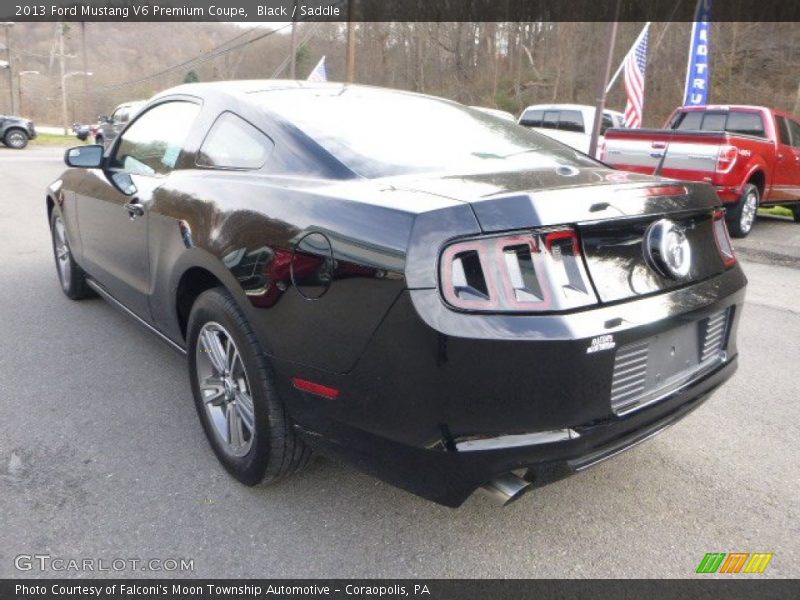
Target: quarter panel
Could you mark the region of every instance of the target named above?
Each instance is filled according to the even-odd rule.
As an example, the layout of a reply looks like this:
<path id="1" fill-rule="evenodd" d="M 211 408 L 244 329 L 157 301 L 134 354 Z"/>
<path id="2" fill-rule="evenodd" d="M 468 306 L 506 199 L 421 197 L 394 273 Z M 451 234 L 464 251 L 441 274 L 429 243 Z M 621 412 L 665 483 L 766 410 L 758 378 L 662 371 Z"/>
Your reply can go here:
<path id="1" fill-rule="evenodd" d="M 387 202 L 365 203 L 348 198 L 348 190 L 330 191 L 331 182 L 310 183 L 298 178 L 272 178 L 243 172 L 195 171 L 175 173 L 156 197 L 151 208 L 151 247 L 153 278 L 152 311 L 160 326 L 174 335 L 179 331 L 174 303 L 180 276 L 202 256 L 202 262 L 213 261 L 249 319 L 265 351 L 271 356 L 331 372 L 345 372 L 352 368 L 379 323 L 406 284 L 403 275 L 408 237 L 415 216 Z M 329 288 L 319 300 L 303 297 L 292 284 L 290 268 L 296 243 L 310 232 L 319 232 L 331 242 L 334 261 Z M 303 255 L 302 266 L 309 269 L 327 268 L 319 256 Z M 188 245 L 180 225 L 191 237 Z"/>

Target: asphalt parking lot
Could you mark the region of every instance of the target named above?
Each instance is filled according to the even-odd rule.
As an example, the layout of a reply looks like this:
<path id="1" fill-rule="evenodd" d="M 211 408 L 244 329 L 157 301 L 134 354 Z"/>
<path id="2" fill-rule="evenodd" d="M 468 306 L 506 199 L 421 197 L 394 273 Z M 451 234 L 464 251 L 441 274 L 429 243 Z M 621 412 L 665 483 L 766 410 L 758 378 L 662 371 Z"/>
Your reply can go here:
<path id="1" fill-rule="evenodd" d="M 13 560 L 19 554 L 45 554 L 63 558 L 194 559 L 194 570 L 185 577 L 691 577 L 706 552 L 773 552 L 774 557 L 763 577 L 800 577 L 800 386 L 797 375 L 800 352 L 800 225 L 778 218 L 761 218 L 750 238 L 736 246 L 751 284 L 739 333 L 740 367 L 736 376 L 695 413 L 656 438 L 572 478 L 535 491 L 503 510 L 478 495 L 457 510 L 437 506 L 328 460 L 318 459 L 307 471 L 275 487 L 251 489 L 239 485 L 222 471 L 206 442 L 194 410 L 183 358 L 103 301 L 69 302 L 58 287 L 46 220 L 45 187 L 62 171 L 61 150 L 31 147 L 18 153 L 0 147 L 0 550 L 0 577 L 93 575 L 89 573 L 17 571 Z M 150 576 L 166 574 L 126 570 L 120 576 Z"/>

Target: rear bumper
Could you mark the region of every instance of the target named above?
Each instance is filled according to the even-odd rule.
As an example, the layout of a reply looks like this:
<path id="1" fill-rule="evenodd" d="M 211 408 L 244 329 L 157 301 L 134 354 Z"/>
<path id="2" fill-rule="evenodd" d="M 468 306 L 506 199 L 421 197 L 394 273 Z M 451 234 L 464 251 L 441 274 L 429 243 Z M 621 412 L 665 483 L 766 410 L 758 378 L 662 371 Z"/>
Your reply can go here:
<path id="1" fill-rule="evenodd" d="M 361 470 L 425 498 L 450 507 L 458 507 L 481 485 L 503 474 L 521 469 L 526 471 L 525 478 L 538 487 L 558 480 L 603 461 L 654 436 L 686 416 L 706 400 L 717 387 L 731 377 L 737 368 L 737 361 L 736 356 L 714 371 L 675 392 L 656 406 L 623 418 L 573 427 L 579 437 L 565 441 L 495 450 L 461 451 L 443 448 L 426 449 L 406 445 L 339 423 L 330 422 L 321 430 L 315 431 L 298 427 L 305 440 L 315 449 L 328 456 L 339 459 Z"/>
<path id="2" fill-rule="evenodd" d="M 745 276 L 737 266 L 719 276 L 687 288 L 566 315 L 536 316 L 476 315 L 457 313 L 445 307 L 434 289 L 405 292 L 385 318 L 353 371 L 337 375 L 275 361 L 280 390 L 301 433 L 314 448 L 397 486 L 447 506 L 458 506 L 481 485 L 512 470 L 524 469 L 537 486 L 585 468 L 651 436 L 692 411 L 736 371 L 736 331 L 744 299 Z M 596 338 L 612 334 L 617 348 L 705 319 L 725 309 L 732 314 L 724 348 L 728 358 L 661 396 L 656 402 L 626 414 L 615 414 L 610 405 L 616 351 L 588 351 Z M 288 382 L 295 375 L 341 390 L 336 401 L 296 391 Z"/>

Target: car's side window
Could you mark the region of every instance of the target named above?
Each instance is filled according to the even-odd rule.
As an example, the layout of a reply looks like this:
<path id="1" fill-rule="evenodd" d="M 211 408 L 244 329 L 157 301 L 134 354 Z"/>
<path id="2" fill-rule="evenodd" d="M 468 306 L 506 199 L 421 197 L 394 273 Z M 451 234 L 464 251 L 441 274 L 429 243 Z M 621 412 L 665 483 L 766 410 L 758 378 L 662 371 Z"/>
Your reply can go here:
<path id="1" fill-rule="evenodd" d="M 141 115 L 122 135 L 111 162 L 111 167 L 133 174 L 152 176 L 165 175 L 174 169 L 194 121 L 200 109 L 199 105 L 185 101 L 170 101 L 155 106 Z"/>
<path id="2" fill-rule="evenodd" d="M 778 132 L 779 140 L 781 144 L 787 145 L 791 145 L 791 140 L 789 132 L 789 127 L 787 119 L 784 117 L 775 115 L 776 120 Z"/>
<path id="3" fill-rule="evenodd" d="M 728 132 L 754 136 L 757 137 L 766 137 L 763 121 L 760 113 L 740 111 L 733 111 L 729 113 L 725 128 Z"/>
<path id="4" fill-rule="evenodd" d="M 220 115 L 212 126 L 203 143 L 196 159 L 196 163 L 201 166 L 237 169 L 259 169 L 264 165 L 274 145 L 271 139 L 254 126 L 240 117 L 230 112 L 225 112 Z"/>
<path id="5" fill-rule="evenodd" d="M 796 121 L 790 119 L 788 122 L 791 133 L 792 146 L 796 148 L 800 148 L 800 124 Z"/>

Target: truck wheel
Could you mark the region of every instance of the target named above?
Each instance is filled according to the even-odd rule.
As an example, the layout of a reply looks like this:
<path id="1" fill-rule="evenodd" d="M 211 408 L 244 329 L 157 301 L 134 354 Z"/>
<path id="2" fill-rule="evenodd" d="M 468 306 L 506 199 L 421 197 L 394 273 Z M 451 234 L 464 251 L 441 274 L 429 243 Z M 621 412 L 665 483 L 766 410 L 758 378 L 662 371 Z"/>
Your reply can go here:
<path id="1" fill-rule="evenodd" d="M 729 210 L 727 214 L 727 219 L 729 230 L 732 236 L 736 238 L 745 238 L 750 232 L 755 222 L 756 216 L 756 212 L 760 203 L 760 197 L 758 189 L 755 185 L 750 184 L 746 184 L 743 189 L 742 193 L 739 200 L 734 207 Z"/>
<path id="2" fill-rule="evenodd" d="M 201 294 L 192 307 L 188 325 L 187 345 L 190 380 L 197 411 L 207 437 L 218 459 L 231 475 L 245 485 L 276 482 L 306 466 L 311 459 L 311 451 L 296 434 L 275 386 L 273 372 L 247 320 L 228 292 L 222 288 L 214 288 Z"/>
<path id="3" fill-rule="evenodd" d="M 793 214 L 794 222 L 799 223 L 800 223 L 800 204 L 796 204 L 791 207 Z"/>

